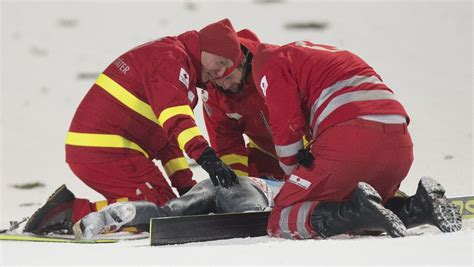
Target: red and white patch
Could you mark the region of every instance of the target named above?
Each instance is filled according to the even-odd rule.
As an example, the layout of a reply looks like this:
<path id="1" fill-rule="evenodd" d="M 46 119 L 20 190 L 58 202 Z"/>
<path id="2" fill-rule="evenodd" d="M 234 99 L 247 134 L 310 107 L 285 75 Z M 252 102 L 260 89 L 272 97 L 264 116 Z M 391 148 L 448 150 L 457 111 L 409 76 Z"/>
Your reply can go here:
<path id="1" fill-rule="evenodd" d="M 180 71 L 179 76 L 179 80 L 185 85 L 188 90 L 189 88 L 189 74 L 183 69 L 185 68 L 181 68 Z"/>
<path id="2" fill-rule="evenodd" d="M 260 83 L 260 86 L 265 97 L 266 97 L 266 92 L 268 88 L 268 83 L 266 77 L 267 76 L 263 76 Z"/>
<path id="3" fill-rule="evenodd" d="M 307 189 L 311 186 L 311 182 L 305 179 L 295 175 L 291 175 L 288 181 L 305 189 Z"/>

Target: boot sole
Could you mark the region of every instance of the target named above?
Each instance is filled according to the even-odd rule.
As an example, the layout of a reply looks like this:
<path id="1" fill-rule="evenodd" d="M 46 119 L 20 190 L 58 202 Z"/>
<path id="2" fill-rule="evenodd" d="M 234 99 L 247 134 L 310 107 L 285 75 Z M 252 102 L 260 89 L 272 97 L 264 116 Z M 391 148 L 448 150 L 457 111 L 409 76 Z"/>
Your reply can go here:
<path id="1" fill-rule="evenodd" d="M 89 239 L 100 233 L 100 231 L 104 228 L 105 228 L 103 216 L 104 215 L 99 212 L 94 212 L 87 215 L 73 225 L 72 230 L 76 239 L 80 240 L 83 239 Z M 96 221 L 96 223 L 92 223 L 91 221 Z"/>
<path id="2" fill-rule="evenodd" d="M 68 190 L 66 186 L 66 185 L 63 184 L 52 193 L 48 198 L 44 205 L 33 213 L 33 214 L 28 220 L 23 230 L 25 232 L 30 232 L 36 234 L 41 234 L 41 231 L 35 230 L 40 224 L 41 219 L 39 218 L 45 216 L 46 214 L 52 210 L 53 209 L 47 209 L 46 206 L 48 203 L 52 203 L 56 202 L 63 190 Z"/>
<path id="3" fill-rule="evenodd" d="M 75 224 L 73 225 L 72 230 L 74 235 L 76 239 L 80 240 L 84 239 L 84 235 L 82 229 L 81 220 L 80 220 Z"/>
<path id="4" fill-rule="evenodd" d="M 462 227 L 462 218 L 457 207 L 448 200 L 445 196 L 445 190 L 442 185 L 432 178 L 428 177 L 422 177 L 420 181 L 418 186 L 417 193 L 421 195 L 423 199 L 428 199 L 427 203 L 429 206 L 432 217 L 433 224 L 439 228 L 443 232 L 452 232 L 459 231 Z"/>
<path id="5" fill-rule="evenodd" d="M 367 207 L 373 210 L 380 220 L 384 222 L 384 228 L 387 233 L 392 237 L 402 237 L 407 235 L 407 230 L 400 218 L 391 211 L 383 207 L 381 203 L 381 198 L 377 191 L 373 187 L 366 183 L 361 182 L 357 185 L 357 189 L 355 193 L 356 196 L 361 203 Z"/>

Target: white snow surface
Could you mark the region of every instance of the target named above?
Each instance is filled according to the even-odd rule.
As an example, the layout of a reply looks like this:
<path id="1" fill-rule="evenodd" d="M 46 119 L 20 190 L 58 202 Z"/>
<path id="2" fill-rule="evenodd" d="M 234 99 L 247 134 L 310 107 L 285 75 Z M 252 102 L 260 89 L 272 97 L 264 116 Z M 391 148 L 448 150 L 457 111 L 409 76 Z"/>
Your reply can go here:
<path id="1" fill-rule="evenodd" d="M 1 139 L 1 197 L 0 228 L 7 227 L 9 222 L 32 214 L 58 186 L 64 183 L 79 197 L 101 200 L 101 196 L 89 188 L 73 175 L 64 160 L 64 138 L 75 109 L 94 81 L 94 77 L 80 78 L 81 74 L 98 74 L 120 54 L 137 45 L 162 36 L 179 34 L 190 29 L 199 29 L 210 23 L 226 17 L 231 19 L 236 29 L 248 28 L 254 30 L 264 42 L 282 44 L 298 40 L 307 40 L 353 51 L 374 67 L 403 103 L 411 118 L 410 129 L 414 143 L 415 160 L 409 175 L 401 186 L 406 193 L 413 193 L 420 177 L 426 175 L 435 177 L 446 187 L 448 196 L 473 195 L 472 155 L 473 89 L 472 48 L 472 1 L 275 1 L 264 0 L 244 1 L 152 1 L 145 2 L 83 1 L 1 1 Z M 346 236 L 328 240 L 291 241 L 266 237 L 228 240 L 161 247 L 149 247 L 148 240 L 126 241 L 115 244 L 90 245 L 16 242 L 0 242 L 0 265 L 159 265 L 375 265 L 458 265 L 473 266 L 473 220 L 465 220 L 462 232 L 443 234 L 433 227 L 424 228 L 425 235 L 394 239 L 387 237 L 368 237 L 353 239 Z M 319 30 L 289 30 L 284 25 L 294 22 L 312 22 L 327 23 L 327 27 Z M 37 181 L 46 186 L 30 190 L 15 189 L 12 185 Z M 195 111 L 199 126 L 205 132 L 199 106 Z M 192 168 L 198 181 L 205 177 L 203 170 Z"/>

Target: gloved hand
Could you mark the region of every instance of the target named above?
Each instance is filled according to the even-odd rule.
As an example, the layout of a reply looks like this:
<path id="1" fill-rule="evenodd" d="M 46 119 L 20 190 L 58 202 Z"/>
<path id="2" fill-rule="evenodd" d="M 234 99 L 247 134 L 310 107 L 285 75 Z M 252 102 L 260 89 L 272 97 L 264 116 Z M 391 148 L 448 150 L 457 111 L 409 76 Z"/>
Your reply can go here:
<path id="1" fill-rule="evenodd" d="M 189 187 L 181 188 L 177 189 L 178 192 L 180 197 L 187 193 L 193 186 L 191 186 Z"/>
<path id="2" fill-rule="evenodd" d="M 297 152 L 297 156 L 296 154 L 298 164 L 299 164 L 307 168 L 310 168 L 313 164 L 315 158 L 314 157 L 310 151 L 306 149 L 301 149 Z"/>
<path id="3" fill-rule="evenodd" d="M 220 160 L 217 156 L 214 150 L 210 146 L 204 150 L 204 151 L 197 161 L 197 162 L 205 171 L 209 173 L 212 182 L 214 186 L 218 186 L 219 184 L 223 187 L 227 188 L 239 183 L 238 178 L 232 169 L 231 169 Z"/>

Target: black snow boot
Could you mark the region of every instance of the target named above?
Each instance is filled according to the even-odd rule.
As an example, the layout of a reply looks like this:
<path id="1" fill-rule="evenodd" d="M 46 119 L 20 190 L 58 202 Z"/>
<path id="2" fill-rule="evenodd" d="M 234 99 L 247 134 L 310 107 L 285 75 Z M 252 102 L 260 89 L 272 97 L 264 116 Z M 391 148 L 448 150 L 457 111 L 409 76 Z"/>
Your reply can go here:
<path id="1" fill-rule="evenodd" d="M 72 225 L 73 204 L 75 197 L 73 193 L 67 189 L 65 185 L 62 185 L 48 198 L 47 202 L 32 215 L 27 222 L 23 231 L 41 235 L 49 233 L 55 233 L 68 234 L 72 233 Z"/>
<path id="2" fill-rule="evenodd" d="M 401 197 L 394 197 L 388 200 L 385 206 L 396 214 L 403 222 L 407 228 L 410 228 L 425 224 L 433 225 L 437 227 L 443 232 L 452 232 L 460 230 L 462 226 L 462 221 L 460 213 L 457 207 L 448 200 L 445 196 L 445 190 L 442 185 L 432 178 L 423 176 L 419 182 L 416 194 L 407 198 Z"/>
<path id="3" fill-rule="evenodd" d="M 381 231 L 386 232 L 393 237 L 401 237 L 406 235 L 406 229 L 402 221 L 393 213 L 389 210 L 384 208 L 381 203 L 381 196 L 368 184 L 360 181 L 350 199 L 344 202 L 322 202 L 316 206 L 311 217 L 311 224 L 315 230 L 321 237 L 326 238 L 337 235 L 368 231 Z"/>

